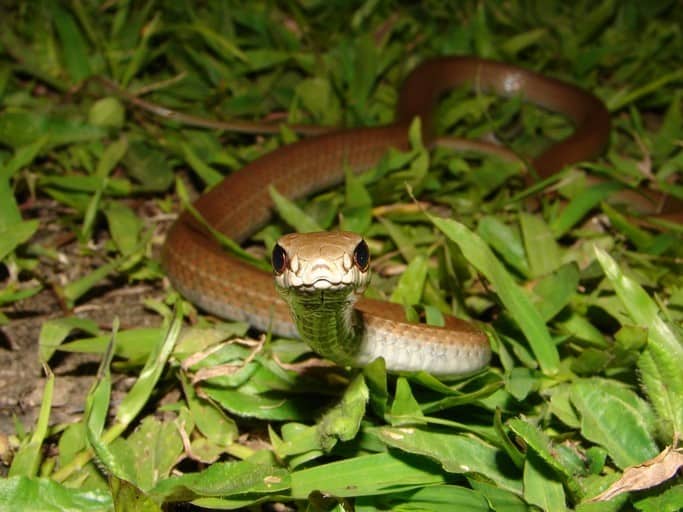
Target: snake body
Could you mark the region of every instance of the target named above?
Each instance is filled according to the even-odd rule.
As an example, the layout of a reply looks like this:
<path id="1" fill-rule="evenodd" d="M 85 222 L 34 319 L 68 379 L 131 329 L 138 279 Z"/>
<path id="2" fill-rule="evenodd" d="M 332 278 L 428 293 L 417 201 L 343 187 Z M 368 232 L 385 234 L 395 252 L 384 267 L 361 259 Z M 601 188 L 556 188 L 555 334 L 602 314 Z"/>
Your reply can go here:
<path id="1" fill-rule="evenodd" d="M 417 67 L 404 82 L 394 123 L 386 126 L 340 130 L 305 139 L 267 154 L 227 177 L 219 184 L 198 199 L 194 206 L 210 226 L 241 244 L 269 220 L 273 206 L 268 190 L 269 184 L 289 198 L 300 198 L 343 181 L 345 167 L 359 173 L 376 164 L 389 148 L 409 149 L 408 126 L 416 116 L 422 119 L 424 145 L 434 144 L 433 109 L 440 96 L 451 88 L 468 84 L 475 89 L 508 97 L 519 96 L 544 108 L 565 114 L 575 125 L 572 135 L 551 147 L 530 163 L 541 178 L 546 177 L 570 163 L 593 158 L 602 152 L 608 140 L 610 123 L 608 112 L 600 100 L 577 87 L 507 64 L 470 57 L 446 57 L 427 61 Z M 163 265 L 174 287 L 192 302 L 218 316 L 247 322 L 261 330 L 269 330 L 278 335 L 294 337 L 299 334 L 288 307 L 275 291 L 272 275 L 256 268 L 225 252 L 201 224 L 185 211 L 170 229 L 162 254 Z M 403 308 L 395 304 L 362 298 L 353 307 L 366 337 L 361 354 L 339 356 L 333 347 L 322 354 L 343 364 L 362 365 L 379 356 L 384 357 L 389 371 L 425 370 L 437 375 L 456 375 L 477 370 L 485 366 L 490 359 L 490 349 L 486 335 L 471 323 L 448 317 L 444 328 L 406 322 Z"/>

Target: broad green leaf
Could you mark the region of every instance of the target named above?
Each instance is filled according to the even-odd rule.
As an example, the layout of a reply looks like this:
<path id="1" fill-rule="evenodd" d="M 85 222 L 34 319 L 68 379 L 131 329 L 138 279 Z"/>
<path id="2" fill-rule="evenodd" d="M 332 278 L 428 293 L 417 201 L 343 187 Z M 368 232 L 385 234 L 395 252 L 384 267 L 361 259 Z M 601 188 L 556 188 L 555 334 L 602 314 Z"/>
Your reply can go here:
<path id="1" fill-rule="evenodd" d="M 125 121 L 125 109 L 119 100 L 114 97 L 105 97 L 94 102 L 89 111 L 88 116 L 89 123 L 94 126 L 115 129 L 121 129 Z"/>
<path id="2" fill-rule="evenodd" d="M 285 491 L 290 487 L 290 478 L 286 469 L 276 467 L 272 464 L 264 464 L 246 460 L 242 461 L 217 463 L 200 472 L 188 473 L 163 480 L 151 491 L 152 495 L 169 499 L 186 501 L 203 496 L 217 496 L 226 497 L 250 494 L 256 494 L 260 495 Z"/>
<path id="3" fill-rule="evenodd" d="M 291 494 L 294 499 L 305 499 L 313 490 L 337 496 L 362 496 L 391 493 L 445 483 L 445 478 L 437 465 L 422 458 L 405 454 L 387 452 L 362 456 L 321 465 L 296 471 L 291 474 Z"/>
<path id="4" fill-rule="evenodd" d="M 146 141 L 134 139 L 130 141 L 128 150 L 123 159 L 123 163 L 126 167 L 128 174 L 140 183 L 145 190 L 152 191 L 163 191 L 168 189 L 174 182 L 174 176 L 173 171 L 169 163 L 167 153 Z"/>
<path id="5" fill-rule="evenodd" d="M 504 510 L 508 512 L 528 512 L 534 510 L 523 501 L 519 494 L 501 488 L 475 478 L 467 478 L 473 489 L 483 495 L 495 510 Z"/>
<path id="6" fill-rule="evenodd" d="M 341 117 L 341 110 L 339 101 L 332 86 L 327 79 L 320 77 L 314 77 L 301 81 L 296 88 L 296 93 L 298 100 L 308 112 L 310 112 L 316 123 L 329 126 L 334 126 L 339 124 Z"/>
<path id="7" fill-rule="evenodd" d="M 674 512 L 683 509 L 683 484 L 680 483 L 665 490 L 659 495 L 650 496 L 637 500 L 634 505 L 636 510 L 644 512 L 661 512 L 666 511 Z"/>
<path id="8" fill-rule="evenodd" d="M 423 414 L 418 403 L 412 393 L 408 382 L 405 378 L 401 377 L 397 380 L 396 387 L 396 394 L 390 410 L 389 420 L 392 426 L 397 426 L 409 424 L 424 424 L 425 422 L 421 420 Z"/>
<path id="9" fill-rule="evenodd" d="M 360 178 L 348 169 L 345 174 L 346 178 L 345 197 L 345 203 L 342 212 L 343 216 L 339 227 L 343 230 L 361 234 L 365 233 L 370 225 L 372 218 L 372 199 L 363 182 Z"/>
<path id="10" fill-rule="evenodd" d="M 681 101 L 682 95 L 680 90 L 674 90 L 673 97 L 670 102 L 662 123 L 653 141 L 652 148 L 654 154 L 660 158 L 664 157 L 671 153 L 673 149 L 676 145 L 675 141 L 679 139 L 683 136 L 683 116 L 681 112 Z"/>
<path id="11" fill-rule="evenodd" d="M 529 268 L 524 247 L 522 244 L 518 233 L 509 226 L 496 217 L 490 216 L 486 216 L 479 220 L 477 228 L 477 234 L 487 243 L 510 265 L 524 276 L 529 275 Z"/>
<path id="12" fill-rule="evenodd" d="M 106 135 L 106 131 L 101 128 L 86 124 L 81 121 L 54 117 L 36 112 L 18 111 L 7 111 L 0 114 L 0 142 L 15 149 L 35 143 L 45 137 L 47 138 L 47 146 L 51 147 L 74 143 L 101 139 Z"/>
<path id="13" fill-rule="evenodd" d="M 596 248 L 596 256 L 627 312 L 636 324 L 648 330 L 648 346 L 640 361 L 641 375 L 645 389 L 658 414 L 665 422 L 661 429 L 667 439 L 679 438 L 683 433 L 683 374 L 680 370 L 683 366 L 683 344 L 674 332 L 661 318 L 656 304 L 638 284 L 624 274 L 613 259 L 605 252 Z"/>
<path id="14" fill-rule="evenodd" d="M 139 512 L 162 512 L 162 508 L 149 497 L 144 494 L 139 488 L 131 483 L 111 475 L 109 481 L 114 504 L 114 509 L 119 510 Z"/>
<path id="15" fill-rule="evenodd" d="M 17 148 L 11 159 L 0 167 L 0 180 L 7 180 L 13 177 L 19 171 L 23 168 L 31 164 L 36 157 L 47 144 L 50 139 L 48 135 L 42 135 L 35 140 L 28 143 Z"/>
<path id="16" fill-rule="evenodd" d="M 181 378 L 181 381 L 187 402 L 195 422 L 199 431 L 211 441 L 216 444 L 225 446 L 231 444 L 236 438 L 238 434 L 238 428 L 234 420 L 229 417 L 212 402 L 198 396 L 193 386 L 190 385 L 186 378 Z"/>
<path id="17" fill-rule="evenodd" d="M 88 77 L 91 73 L 88 56 L 88 50 L 86 42 L 76 22 L 69 12 L 58 4 L 51 4 L 51 10 L 56 29 L 62 44 L 61 47 L 63 58 L 70 77 L 73 82 L 79 82 Z"/>
<path id="18" fill-rule="evenodd" d="M 119 202 L 111 201 L 107 201 L 104 206 L 103 211 L 106 217 L 110 232 L 113 240 L 120 252 L 126 256 L 131 255 L 139 247 L 140 237 L 140 233 L 143 226 L 142 222 L 135 212 L 125 205 Z"/>
<path id="19" fill-rule="evenodd" d="M 519 401 L 523 400 L 532 392 L 538 390 L 541 381 L 539 372 L 522 367 L 515 367 L 510 370 L 506 380 L 506 390 Z"/>
<path id="20" fill-rule="evenodd" d="M 318 429 L 321 445 L 324 450 L 329 451 L 339 441 L 349 441 L 355 437 L 360 427 L 369 397 L 369 391 L 362 374 L 358 374 L 354 380 L 350 383 L 340 401 L 322 417 L 318 424 Z"/>
<path id="21" fill-rule="evenodd" d="M 522 490 L 520 481 L 510 476 L 510 471 L 514 471 L 512 462 L 503 457 L 498 449 L 475 438 L 453 432 L 435 430 L 425 427 L 381 427 L 374 430 L 377 436 L 390 446 L 410 453 L 419 454 L 439 462 L 445 471 L 453 473 L 478 473 L 484 475 L 501 487 L 516 492 Z"/>
<path id="22" fill-rule="evenodd" d="M 481 239 L 462 224 L 450 219 L 441 219 L 429 215 L 429 218 L 447 237 L 458 245 L 470 264 L 483 274 L 492 284 L 504 306 L 508 309 L 511 316 L 518 324 L 524 333 L 544 373 L 553 374 L 557 373 L 559 362 L 559 355 L 540 314 L 531 302 L 527 294 L 519 287 L 497 259 L 491 250 Z"/>
<path id="23" fill-rule="evenodd" d="M 416 256 L 408 265 L 401 276 L 391 296 L 391 301 L 407 306 L 415 305 L 420 303 L 427 274 L 427 260 L 422 256 Z"/>
<path id="24" fill-rule="evenodd" d="M 386 218 L 380 217 L 379 220 L 391 239 L 405 261 L 409 262 L 412 261 L 419 256 L 419 253 L 415 246 L 413 239 L 402 226 L 392 222 Z"/>
<path id="25" fill-rule="evenodd" d="M 15 229 L 22 229 L 20 224 L 22 219 L 21 213 L 15 199 L 13 191 L 8 178 L 0 178 L 0 231 L 3 235 L 0 239 L 4 241 Z M 12 244 L 11 241 L 6 241 L 2 247 L 2 251 L 0 251 L 1 260 L 14 249 L 18 244 Z M 30 238 L 30 234 L 28 237 L 15 235 L 15 239 Z M 39 222 L 31 221 L 37 228 Z"/>
<path id="26" fill-rule="evenodd" d="M 281 194 L 271 185 L 269 189 L 270 196 L 274 203 L 278 213 L 283 220 L 298 232 L 302 233 L 322 231 L 322 228 L 310 217 L 293 202 Z"/>
<path id="27" fill-rule="evenodd" d="M 24 476 L 16 476 L 0 480 L 0 502 L 9 511 L 35 511 L 39 510 L 50 511 L 97 512 L 108 512 L 112 510 L 112 499 L 110 494 L 104 491 L 84 490 L 66 487 L 48 478 L 31 478 Z"/>
<path id="28" fill-rule="evenodd" d="M 523 213 L 520 216 L 520 225 L 532 278 L 547 275 L 556 270 L 561 265 L 559 248 L 550 229 L 540 216 Z"/>
<path id="29" fill-rule="evenodd" d="M 659 451 L 651 435 L 653 424 L 653 417 L 649 405 L 628 389 L 610 380 L 593 378 L 575 381 L 571 386 L 570 397 L 581 419 L 581 431 L 583 436 L 605 448 L 616 465 L 622 469 L 628 466 L 639 464 L 655 456 Z"/>
<path id="30" fill-rule="evenodd" d="M 266 395 L 252 394 L 230 389 L 220 389 L 211 387 L 204 389 L 205 393 L 228 411 L 238 416 L 255 418 L 274 421 L 305 421 L 313 419 L 319 413 L 319 409 L 325 402 L 318 397 L 298 397 L 276 392 L 271 392 Z"/>
<path id="31" fill-rule="evenodd" d="M 369 396 L 367 387 L 363 377 L 360 373 L 350 384 L 337 404 L 327 411 L 314 426 L 309 427 L 299 424 L 290 423 L 282 427 L 282 441 L 271 430 L 271 437 L 274 441 L 276 454 L 280 457 L 295 457 L 287 460 L 291 467 L 295 467 L 303 463 L 314 459 L 333 449 L 338 441 L 350 441 L 357 435 Z"/>
<path id="32" fill-rule="evenodd" d="M 48 362 L 56 350 L 58 350 L 65 339 L 74 330 L 79 330 L 91 335 L 99 334 L 99 329 L 97 323 L 89 319 L 74 317 L 65 317 L 45 321 L 42 326 L 39 337 L 39 359 L 44 363 Z"/>
<path id="33" fill-rule="evenodd" d="M 555 479 L 544 465 L 542 459 L 532 452 L 527 455 L 527 459 L 524 466 L 524 496 L 527 502 L 537 506 L 546 512 L 552 512 L 566 509 L 565 496 L 562 483 Z"/>
<path id="34" fill-rule="evenodd" d="M 564 264 L 552 273 L 547 275 L 540 279 L 534 288 L 534 294 L 540 299 L 537 303 L 537 307 L 544 320 L 548 321 L 556 316 L 563 308 L 569 304 L 579 285 L 579 271 L 575 264 Z"/>
<path id="35" fill-rule="evenodd" d="M 140 424 L 125 440 L 120 438 L 112 443 L 112 450 L 116 452 L 120 459 L 124 457 L 128 459 L 125 463 L 131 470 L 131 474 L 134 478 L 131 483 L 144 491 L 148 491 L 161 481 L 169 477 L 172 470 L 183 453 L 183 444 L 179 431 L 179 425 L 174 421 L 164 421 L 148 416 L 142 420 Z"/>
<path id="36" fill-rule="evenodd" d="M 163 336 L 163 331 L 161 327 L 155 327 L 153 328 L 142 328 L 130 329 L 118 332 L 114 349 L 117 356 L 126 359 L 134 361 L 145 361 L 152 349 L 158 344 L 158 340 Z M 78 339 L 60 345 L 60 350 L 67 352 L 76 352 L 101 354 L 105 353 L 110 339 L 109 335 L 98 336 Z"/>
<path id="37" fill-rule="evenodd" d="M 151 19 L 145 25 L 143 29 L 140 33 L 140 39 L 132 54 L 131 58 L 127 61 L 127 65 L 120 79 L 123 86 L 127 86 L 133 78 L 136 76 L 144 62 L 148 58 L 149 52 L 149 42 L 156 33 L 162 26 L 162 18 L 160 12 L 156 12 Z"/>
<path id="38" fill-rule="evenodd" d="M 294 469 L 324 455 L 324 452 L 321 445 L 321 439 L 316 426 L 309 426 L 299 423 L 285 423 L 281 429 L 281 439 L 270 425 L 269 427 L 269 436 L 273 449 L 274 454 L 281 459 L 286 460 L 289 467 Z"/>
<path id="39" fill-rule="evenodd" d="M 501 45 L 501 49 L 505 54 L 513 56 L 527 48 L 538 44 L 538 42 L 546 38 L 548 34 L 547 28 L 539 28 L 532 30 L 528 30 L 508 39 Z"/>
<path id="40" fill-rule="evenodd" d="M 508 423 L 509 427 L 522 439 L 527 447 L 527 454 L 532 450 L 545 467 L 544 470 L 546 477 L 552 480 L 560 476 L 565 478 L 583 472 L 583 460 L 577 455 L 571 456 L 569 451 L 563 450 L 562 445 L 556 445 L 548 438 L 546 434 L 528 422 L 517 418 L 513 418 Z M 532 464 L 536 470 L 541 469 L 532 459 Z"/>
<path id="41" fill-rule="evenodd" d="M 356 510 L 365 510 L 370 509 L 362 507 L 372 507 L 377 510 L 394 510 L 398 511 L 417 510 L 431 511 L 450 510 L 459 510 L 471 512 L 490 512 L 491 509 L 486 499 L 478 492 L 465 487 L 453 485 L 435 485 L 412 491 L 408 491 L 404 493 L 356 499 Z"/>
<path id="42" fill-rule="evenodd" d="M 607 215 L 615 229 L 626 235 L 631 242 L 640 250 L 645 251 L 649 251 L 653 245 L 655 238 L 645 230 L 639 228 L 627 217 L 623 215 L 613 208 L 608 204 L 602 204 L 602 210 Z"/>

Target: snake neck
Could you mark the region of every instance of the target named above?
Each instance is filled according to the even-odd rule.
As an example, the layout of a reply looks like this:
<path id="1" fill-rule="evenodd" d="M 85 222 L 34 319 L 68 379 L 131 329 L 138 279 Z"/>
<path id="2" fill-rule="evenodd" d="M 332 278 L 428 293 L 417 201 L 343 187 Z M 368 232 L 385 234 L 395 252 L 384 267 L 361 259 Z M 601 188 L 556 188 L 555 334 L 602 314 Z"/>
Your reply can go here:
<path id="1" fill-rule="evenodd" d="M 317 353 L 341 365 L 351 365 L 359 350 L 363 333 L 363 325 L 359 312 L 355 310 L 353 306 L 356 300 L 356 295 L 345 290 L 321 290 L 310 292 L 299 292 L 278 288 L 278 291 L 290 306 L 291 313 L 301 338 Z"/>

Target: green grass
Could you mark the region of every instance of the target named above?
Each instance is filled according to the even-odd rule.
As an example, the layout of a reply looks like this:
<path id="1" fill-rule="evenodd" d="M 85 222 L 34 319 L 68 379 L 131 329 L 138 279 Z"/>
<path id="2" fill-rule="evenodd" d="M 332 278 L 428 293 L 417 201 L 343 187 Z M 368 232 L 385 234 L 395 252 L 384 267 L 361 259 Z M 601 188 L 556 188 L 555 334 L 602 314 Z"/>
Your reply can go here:
<path id="1" fill-rule="evenodd" d="M 0 36 L 0 257 L 6 270 L 0 292 L 0 325 L 12 322 L 10 306 L 52 285 L 68 309 L 87 304 L 108 283 L 162 285 L 163 272 L 154 256 L 159 249 L 158 220 L 176 212 L 188 185 L 200 191 L 251 160 L 299 137 L 284 125 L 275 134 L 256 136 L 165 119 L 133 104 L 97 77 L 107 77 L 133 96 L 210 122 L 236 119 L 335 126 L 371 126 L 391 122 L 401 80 L 418 62 L 435 55 L 470 54 L 511 62 L 585 87 L 606 101 L 613 120 L 610 148 L 602 158 L 566 169 L 559 180 L 538 191 L 540 210 L 527 211 L 519 167 L 477 154 L 456 154 L 444 149 L 390 154 L 376 169 L 295 206 L 282 200 L 281 214 L 254 238 L 269 249 L 281 233 L 311 226 L 351 228 L 365 234 L 378 270 L 367 294 L 419 307 L 432 320 L 446 312 L 477 321 L 490 333 L 495 355 L 491 368 L 458 382 L 442 383 L 428 375 L 387 376 L 380 361 L 357 373 L 321 366 L 303 371 L 309 349 L 296 340 L 247 338 L 247 326 L 202 316 L 168 289 L 146 303 L 162 327 L 103 325 L 70 315 L 44 323 L 38 343 L 48 377 L 38 424 L 19 426 L 3 456 L 7 477 L 0 480 L 0 503 L 12 510 L 159 510 L 163 504 L 186 501 L 213 509 L 258 508 L 259 502 L 284 502 L 304 510 L 394 509 L 399 510 L 677 510 L 683 507 L 683 485 L 675 477 L 683 428 L 683 296 L 681 226 L 662 222 L 634 223 L 623 207 L 608 204 L 615 185 L 585 186 L 588 174 L 612 178 L 627 186 L 662 189 L 681 199 L 683 46 L 683 10 L 678 1 L 492 2 L 348 2 L 107 2 L 42 1 L 3 6 Z M 530 156 L 571 132 L 566 120 L 523 103 L 454 91 L 438 108 L 442 131 L 472 138 L 491 137 Z M 57 351 L 100 354 L 101 365 L 80 421 L 65 426 L 49 420 L 54 377 L 48 369 Z M 49 227 L 26 206 L 38 198 L 59 209 L 58 229 L 73 240 L 70 256 L 100 262 L 55 285 L 43 269 L 56 263 L 65 247 L 33 235 Z M 113 371 L 135 380 L 123 396 L 112 402 Z M 625 492 L 593 500 L 626 474 Z M 428 215 L 414 205 L 413 196 L 428 206 Z M 634 473 L 632 468 L 674 448 Z"/>

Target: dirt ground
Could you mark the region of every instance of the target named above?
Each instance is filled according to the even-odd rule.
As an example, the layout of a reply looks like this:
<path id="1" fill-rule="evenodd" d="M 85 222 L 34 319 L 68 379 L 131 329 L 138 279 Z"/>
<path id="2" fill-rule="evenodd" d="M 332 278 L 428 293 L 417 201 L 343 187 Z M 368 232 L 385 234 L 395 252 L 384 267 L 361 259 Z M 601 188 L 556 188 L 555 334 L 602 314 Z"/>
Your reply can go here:
<path id="1" fill-rule="evenodd" d="M 15 434 L 18 423 L 27 431 L 32 431 L 41 405 L 45 375 L 38 357 L 39 337 L 43 324 L 50 319 L 72 315 L 92 319 L 105 331 L 111 328 L 114 317 L 120 318 L 121 329 L 134 327 L 157 326 L 161 323 L 160 316 L 144 308 L 143 300 L 150 298 L 162 298 L 163 292 L 160 285 L 129 283 L 124 280 L 108 279 L 100 283 L 79 300 L 75 308 L 68 310 L 59 298 L 58 287 L 85 275 L 106 261 L 105 239 L 98 240 L 97 246 L 84 249 L 59 219 L 62 208 L 52 200 L 38 200 L 21 208 L 25 218 L 40 218 L 42 227 L 30 242 L 55 251 L 58 257 L 40 257 L 40 263 L 33 271 L 35 278 L 31 284 L 42 283 L 43 289 L 38 294 L 2 308 L 2 312 L 10 319 L 9 323 L 0 327 L 0 437 Z M 86 396 L 98 367 L 99 355 L 57 352 L 48 364 L 56 376 L 53 404 L 50 424 L 74 422 L 83 411 Z M 5 288 L 11 280 L 10 272 L 4 265 L 0 270 L 0 289 Z M 126 379 L 122 378 L 116 382 L 119 389 L 127 387 Z M 20 281 L 25 281 L 25 272 L 19 274 Z M 79 337 L 77 332 L 69 338 Z"/>

